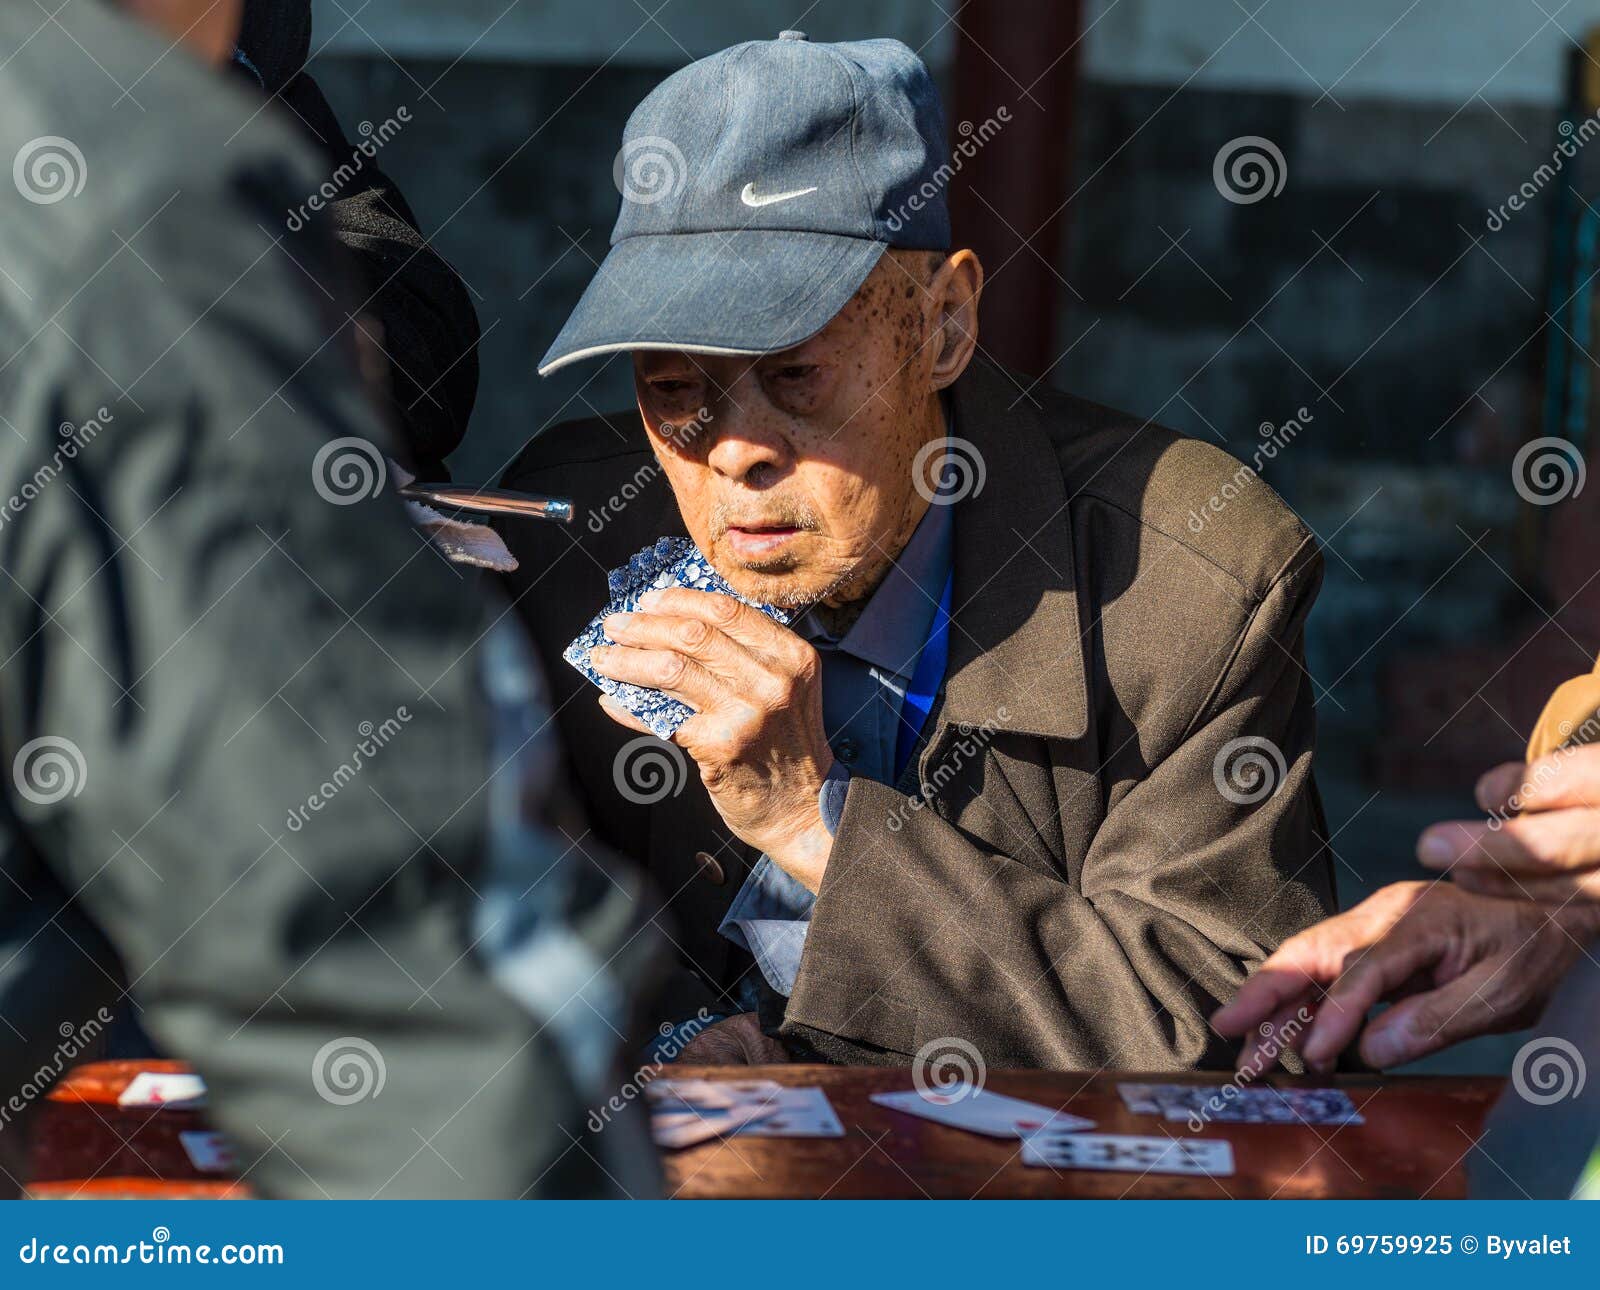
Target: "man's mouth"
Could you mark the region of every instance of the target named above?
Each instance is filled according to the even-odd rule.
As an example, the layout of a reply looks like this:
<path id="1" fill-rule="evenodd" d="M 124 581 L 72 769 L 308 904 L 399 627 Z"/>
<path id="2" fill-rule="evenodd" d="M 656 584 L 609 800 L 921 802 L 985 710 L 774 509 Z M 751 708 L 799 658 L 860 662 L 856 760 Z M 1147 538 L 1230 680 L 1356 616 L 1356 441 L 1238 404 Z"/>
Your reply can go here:
<path id="1" fill-rule="evenodd" d="M 805 529 L 795 525 L 752 525 L 730 525 L 726 531 L 727 540 L 735 555 L 746 560 L 767 557 L 781 550 Z"/>

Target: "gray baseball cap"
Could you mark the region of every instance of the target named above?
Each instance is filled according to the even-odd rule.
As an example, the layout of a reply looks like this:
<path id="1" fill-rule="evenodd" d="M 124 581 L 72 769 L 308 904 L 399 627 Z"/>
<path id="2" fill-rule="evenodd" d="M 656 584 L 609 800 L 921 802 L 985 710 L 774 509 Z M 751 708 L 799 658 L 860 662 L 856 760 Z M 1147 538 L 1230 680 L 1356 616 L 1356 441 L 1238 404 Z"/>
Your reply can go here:
<path id="1" fill-rule="evenodd" d="M 945 188 L 951 173 L 939 95 L 923 62 L 901 42 L 885 39 L 844 43 L 811 43 L 802 32 L 784 31 L 776 40 L 744 43 L 690 64 L 659 85 L 630 116 L 612 173 L 623 198 L 609 253 L 540 366 L 541 376 L 578 359 L 635 349 L 665 349 L 755 356 L 795 346 L 821 330 L 854 295 L 888 246 L 947 251 L 951 242 Z"/>

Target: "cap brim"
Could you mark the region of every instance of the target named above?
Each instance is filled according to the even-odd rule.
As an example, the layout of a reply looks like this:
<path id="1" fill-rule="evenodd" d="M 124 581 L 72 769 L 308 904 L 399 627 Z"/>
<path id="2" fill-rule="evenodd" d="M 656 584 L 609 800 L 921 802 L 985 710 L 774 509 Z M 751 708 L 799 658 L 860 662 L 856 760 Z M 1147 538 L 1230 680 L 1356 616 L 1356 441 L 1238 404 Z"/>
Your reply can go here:
<path id="1" fill-rule="evenodd" d="M 635 349 L 667 349 L 710 354 L 757 355 L 789 349 L 821 331 L 855 294 L 887 248 L 884 243 L 832 234 L 762 229 L 629 237 L 612 248 L 538 369 L 541 376 L 581 359 Z"/>

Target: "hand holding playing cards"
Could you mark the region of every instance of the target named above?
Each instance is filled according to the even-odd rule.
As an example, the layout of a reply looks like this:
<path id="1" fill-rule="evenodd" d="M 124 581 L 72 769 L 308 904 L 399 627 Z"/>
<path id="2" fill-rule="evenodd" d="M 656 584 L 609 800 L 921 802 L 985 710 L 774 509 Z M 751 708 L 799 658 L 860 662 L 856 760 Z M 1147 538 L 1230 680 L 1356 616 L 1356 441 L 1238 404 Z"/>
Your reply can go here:
<path id="1" fill-rule="evenodd" d="M 640 598 L 637 612 L 612 615 L 604 620 L 605 635 L 617 644 L 593 648 L 590 664 L 605 677 L 661 691 L 696 710 L 677 730 L 675 741 L 696 761 L 703 781 L 722 819 L 741 840 L 756 848 L 813 891 L 819 887 L 832 842 L 820 815 L 819 792 L 834 760 L 823 730 L 820 663 L 813 647 L 754 608 L 728 596 L 680 588 L 653 591 Z M 607 695 L 601 705 L 618 723 L 640 730 L 648 729 Z"/>
<path id="2" fill-rule="evenodd" d="M 1271 955 L 1211 1021 L 1221 1035 L 1246 1038 L 1238 1068 L 1258 1069 L 1286 1044 L 1300 1051 L 1311 1070 L 1328 1071 L 1344 1048 L 1359 1040 L 1360 1057 L 1375 1068 L 1400 1065 L 1475 1035 L 1515 1030 L 1532 1022 L 1595 928 L 1594 914 L 1477 896 L 1448 883 L 1406 882 L 1385 887 L 1360 904 L 1293 937 Z M 1395 1005 L 1368 1023 L 1367 1011 L 1385 1001 Z M 1295 1022 L 1301 1008 L 1316 1014 L 1309 1027 Z"/>

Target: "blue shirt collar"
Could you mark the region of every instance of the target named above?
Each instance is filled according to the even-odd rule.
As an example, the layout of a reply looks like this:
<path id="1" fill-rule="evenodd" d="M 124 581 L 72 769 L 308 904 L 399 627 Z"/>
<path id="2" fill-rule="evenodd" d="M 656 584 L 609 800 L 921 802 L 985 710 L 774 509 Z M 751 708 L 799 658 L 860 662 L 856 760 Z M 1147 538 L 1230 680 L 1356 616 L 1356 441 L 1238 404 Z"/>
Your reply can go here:
<path id="1" fill-rule="evenodd" d="M 930 504 L 909 540 L 853 625 L 840 640 L 829 637 L 814 613 L 807 613 L 796 626 L 797 632 L 820 647 L 835 648 L 902 679 L 909 679 L 929 632 L 951 564 L 953 507 L 940 500 Z"/>

